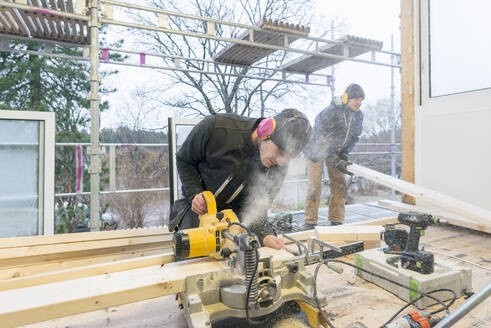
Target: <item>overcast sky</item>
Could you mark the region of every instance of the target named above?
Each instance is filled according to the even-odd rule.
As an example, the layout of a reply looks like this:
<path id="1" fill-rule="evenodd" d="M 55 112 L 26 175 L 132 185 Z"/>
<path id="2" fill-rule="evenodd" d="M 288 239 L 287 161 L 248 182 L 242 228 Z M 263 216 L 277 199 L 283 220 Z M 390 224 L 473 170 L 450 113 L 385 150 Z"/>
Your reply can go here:
<path id="1" fill-rule="evenodd" d="M 343 30 L 336 30 L 336 38 L 346 34 L 382 41 L 384 50 L 390 50 L 390 38 L 394 35 L 395 52 L 400 52 L 400 1 L 394 0 L 315 0 L 313 6 L 319 22 L 311 24 L 311 36 L 319 36 L 314 32 L 322 30 L 322 24 L 329 28 L 331 19 L 342 22 Z M 130 124 L 135 117 L 131 110 L 139 107 L 132 97 L 135 88 L 144 89 L 162 78 L 160 74 L 149 69 L 131 68 L 124 66 L 117 66 L 120 73 L 103 81 L 106 86 L 119 88 L 117 92 L 103 99 L 109 100 L 111 106 L 109 110 L 101 114 L 101 128 L 109 127 L 114 128 L 121 124 Z M 373 103 L 378 99 L 390 96 L 390 68 L 353 62 L 344 62 L 335 66 L 336 90 L 336 95 L 340 95 L 348 84 L 352 82 L 357 82 L 366 90 L 366 102 Z M 311 95 L 306 99 L 292 104 L 290 100 L 285 99 L 285 107 L 295 106 L 304 111 L 312 122 L 316 114 L 326 106 L 331 96 L 329 88 L 317 87 L 311 87 Z M 174 116 L 173 111 L 161 110 L 147 115 L 144 121 L 144 128 L 157 128 L 167 125 L 167 116 Z M 395 76 L 396 98 L 400 99 L 400 72 L 396 68 Z M 114 33 L 117 37 L 131 39 L 131 35 L 121 33 L 120 29 Z M 115 69 L 115 66 L 102 64 L 102 69 Z M 125 49 L 131 48 L 131 43 L 124 45 Z"/>

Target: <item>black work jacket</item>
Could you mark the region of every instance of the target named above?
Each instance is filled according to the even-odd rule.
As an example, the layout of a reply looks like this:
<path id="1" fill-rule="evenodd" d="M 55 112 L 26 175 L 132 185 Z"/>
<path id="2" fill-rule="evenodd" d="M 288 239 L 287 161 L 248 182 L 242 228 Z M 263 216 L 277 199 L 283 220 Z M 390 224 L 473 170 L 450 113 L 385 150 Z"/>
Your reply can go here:
<path id="1" fill-rule="evenodd" d="M 260 160 L 258 151 L 251 141 L 251 134 L 262 119 L 244 117 L 233 114 L 217 114 L 206 117 L 194 127 L 176 155 L 178 173 L 182 183 L 184 195 L 191 204 L 195 195 L 205 190 L 218 194 L 216 198 L 218 211 L 228 208 L 234 210 L 240 221 L 253 228 L 262 242 L 262 237 L 273 232 L 271 228 L 267 226 L 265 219 L 266 213 L 276 195 L 280 189 L 287 171 L 287 165 L 267 168 L 263 166 Z"/>
<path id="2" fill-rule="evenodd" d="M 350 153 L 362 132 L 363 115 L 361 111 L 353 111 L 346 105 L 341 103 L 340 99 L 335 98 L 328 107 L 324 109 L 316 116 L 315 123 L 311 137 L 307 145 L 304 150 L 304 155 L 312 161 L 317 162 L 324 160 L 331 161 L 335 158 L 337 153 L 342 152 Z"/>

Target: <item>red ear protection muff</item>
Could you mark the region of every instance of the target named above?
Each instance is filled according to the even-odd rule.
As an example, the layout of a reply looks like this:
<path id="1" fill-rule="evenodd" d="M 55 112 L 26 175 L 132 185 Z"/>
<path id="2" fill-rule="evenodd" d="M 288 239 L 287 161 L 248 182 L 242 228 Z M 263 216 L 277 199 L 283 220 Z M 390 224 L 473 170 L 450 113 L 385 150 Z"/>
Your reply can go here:
<path id="1" fill-rule="evenodd" d="M 276 122 L 274 118 L 269 118 L 262 120 L 259 124 L 257 128 L 257 135 L 259 139 L 264 140 L 268 139 L 275 130 L 276 126 Z"/>

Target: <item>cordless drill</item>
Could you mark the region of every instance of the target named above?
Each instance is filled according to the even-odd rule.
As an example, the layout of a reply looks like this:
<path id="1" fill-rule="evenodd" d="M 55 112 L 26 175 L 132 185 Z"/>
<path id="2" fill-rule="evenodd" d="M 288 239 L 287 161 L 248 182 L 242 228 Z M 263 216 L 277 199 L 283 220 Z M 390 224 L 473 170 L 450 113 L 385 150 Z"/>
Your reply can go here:
<path id="1" fill-rule="evenodd" d="M 432 253 L 423 250 L 419 250 L 419 244 L 420 236 L 424 235 L 425 228 L 430 225 L 442 223 L 446 223 L 447 221 L 436 218 L 428 214 L 424 214 L 411 212 L 399 213 L 398 218 L 399 222 L 410 227 L 407 243 L 405 248 L 402 252 L 400 256 L 401 265 L 403 268 L 418 272 L 425 274 L 429 274 L 434 272 L 434 258 Z"/>

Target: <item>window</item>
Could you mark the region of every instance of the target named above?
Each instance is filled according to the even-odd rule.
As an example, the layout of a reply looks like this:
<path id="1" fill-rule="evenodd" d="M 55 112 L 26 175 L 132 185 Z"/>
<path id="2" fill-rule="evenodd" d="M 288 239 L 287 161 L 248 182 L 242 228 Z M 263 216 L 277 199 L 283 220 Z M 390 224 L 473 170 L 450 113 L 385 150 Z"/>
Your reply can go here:
<path id="1" fill-rule="evenodd" d="M 482 89 L 491 88 L 491 62 L 490 58 L 491 48 L 491 1 L 485 0 L 470 0 L 466 1 L 456 0 L 431 0 L 429 4 L 430 90 L 430 97 L 434 97 Z"/>
<path id="2" fill-rule="evenodd" d="M 49 113 L 6 111 L 0 111 L 0 237 L 13 237 L 53 233 L 53 197 L 54 191 L 53 187 L 54 161 L 54 113 Z"/>

